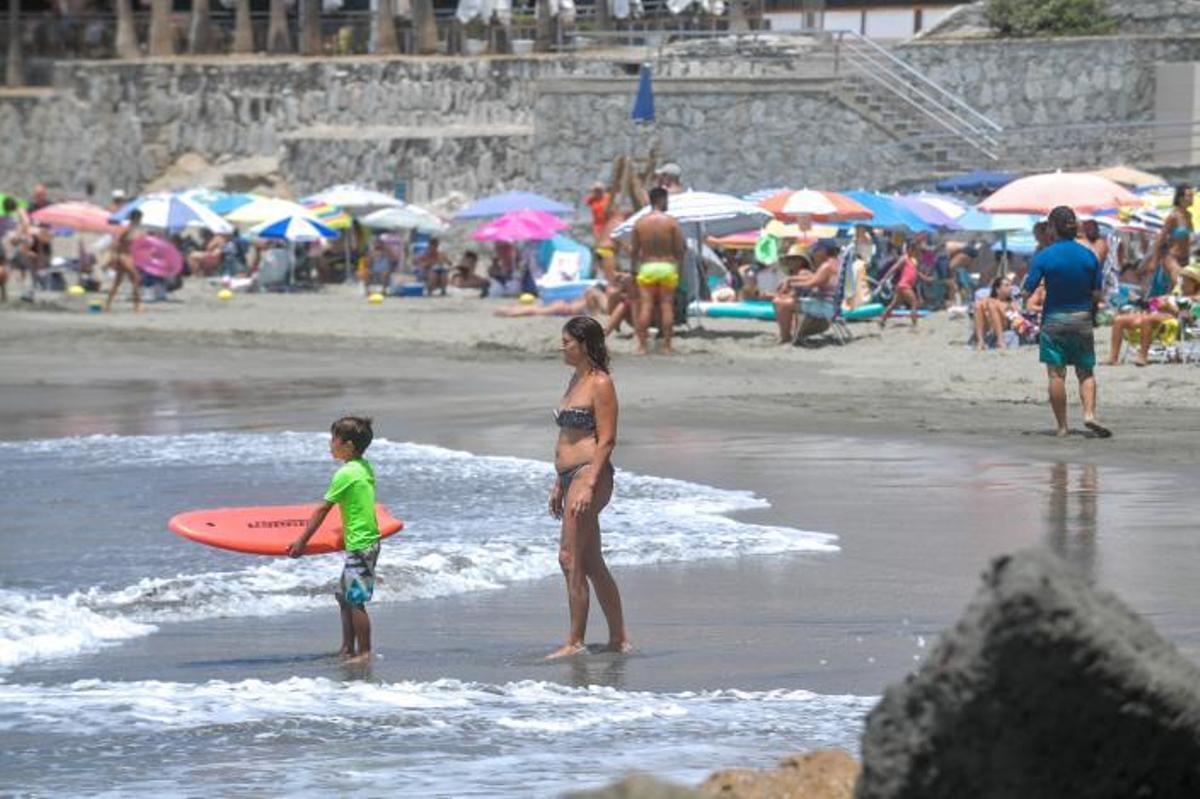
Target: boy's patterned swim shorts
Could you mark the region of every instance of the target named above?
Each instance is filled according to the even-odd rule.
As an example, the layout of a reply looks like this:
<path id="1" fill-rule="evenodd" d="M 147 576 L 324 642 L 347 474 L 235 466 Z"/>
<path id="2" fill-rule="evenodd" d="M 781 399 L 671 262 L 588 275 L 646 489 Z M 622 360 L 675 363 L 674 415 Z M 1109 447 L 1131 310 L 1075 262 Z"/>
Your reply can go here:
<path id="1" fill-rule="evenodd" d="M 352 605 L 361 607 L 372 598 L 375 580 L 376 565 L 380 550 L 380 542 L 362 550 L 345 552 L 344 565 L 340 580 L 339 589 L 336 593 L 338 599 Z"/>

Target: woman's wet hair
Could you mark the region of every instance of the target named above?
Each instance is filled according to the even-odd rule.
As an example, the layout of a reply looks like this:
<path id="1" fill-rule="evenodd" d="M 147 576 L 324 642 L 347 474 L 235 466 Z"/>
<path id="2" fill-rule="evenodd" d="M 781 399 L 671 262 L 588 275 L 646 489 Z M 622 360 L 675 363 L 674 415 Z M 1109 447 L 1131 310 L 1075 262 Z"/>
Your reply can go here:
<path id="1" fill-rule="evenodd" d="M 1186 194 L 1192 190 L 1192 186 L 1188 184 L 1178 184 L 1175 189 L 1172 205 L 1174 208 L 1178 208 L 1182 207 Z"/>
<path id="2" fill-rule="evenodd" d="M 334 438 L 349 443 L 354 446 L 357 455 L 361 456 L 373 441 L 372 419 L 368 417 L 345 416 L 335 421 L 331 426 L 331 433 Z"/>
<path id="3" fill-rule="evenodd" d="M 585 316 L 576 316 L 567 321 L 563 328 L 564 332 L 583 346 L 586 357 L 593 368 L 608 373 L 610 361 L 603 328 L 595 319 Z"/>

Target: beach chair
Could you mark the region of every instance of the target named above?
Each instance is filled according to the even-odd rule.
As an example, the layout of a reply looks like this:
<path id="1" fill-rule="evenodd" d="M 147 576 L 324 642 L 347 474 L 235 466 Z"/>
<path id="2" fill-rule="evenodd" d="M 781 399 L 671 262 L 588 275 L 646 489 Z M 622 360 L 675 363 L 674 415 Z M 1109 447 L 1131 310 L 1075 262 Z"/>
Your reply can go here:
<path id="1" fill-rule="evenodd" d="M 290 291 L 292 283 L 292 275 L 293 259 L 290 247 L 275 247 L 264 251 L 261 257 L 256 278 L 256 284 L 258 291 Z"/>
<path id="2" fill-rule="evenodd" d="M 829 322 L 829 327 L 820 334 L 802 335 L 802 326 L 797 324 L 792 343 L 796 346 L 805 346 L 809 340 L 817 336 L 830 337 L 839 345 L 843 345 L 852 340 L 852 335 L 843 316 L 843 305 L 853 266 L 855 251 L 853 246 L 847 246 L 840 252 L 839 269 L 834 292 L 826 297 L 801 298 L 799 305 L 799 315 L 811 318 L 824 319 Z"/>

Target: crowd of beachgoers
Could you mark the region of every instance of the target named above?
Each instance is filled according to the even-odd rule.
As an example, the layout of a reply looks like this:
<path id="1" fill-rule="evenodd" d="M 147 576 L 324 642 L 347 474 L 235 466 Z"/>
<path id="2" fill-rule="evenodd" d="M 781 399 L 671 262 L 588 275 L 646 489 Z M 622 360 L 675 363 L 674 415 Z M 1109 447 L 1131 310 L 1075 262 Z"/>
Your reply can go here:
<path id="1" fill-rule="evenodd" d="M 185 281 L 207 281 L 224 297 L 243 291 L 311 292 L 331 283 L 357 283 L 368 300 L 457 294 L 502 300 L 494 312 L 510 317 L 587 314 L 604 318 L 608 334 L 628 326 L 638 331 L 638 351 L 649 351 L 647 331 L 656 329 L 660 349 L 670 351 L 670 329 L 697 316 L 746 318 L 748 324 L 774 324 L 781 344 L 813 345 L 850 339 L 845 323 L 860 321 L 918 326 L 925 315 L 942 312 L 967 320 L 969 344 L 981 350 L 1037 344 L 1045 289 L 1023 290 L 1031 259 L 1055 240 L 1044 216 L 1057 205 L 1072 207 L 1079 215 L 1079 238 L 1104 267 L 1104 296 L 1095 321 L 1111 324 L 1110 362 L 1131 356 L 1138 365 L 1190 359 L 1193 302 L 1200 291 L 1200 268 L 1190 264 L 1195 229 L 1192 191 L 1126 166 L 1098 172 L 1031 175 L 970 173 L 909 194 L 774 188 L 739 196 L 692 190 L 681 167 L 621 157 L 609 176 L 569 203 L 529 192 L 508 192 L 476 200 L 445 216 L 373 189 L 343 184 L 298 201 L 202 189 L 130 197 L 115 191 L 106 207 L 75 198 L 55 198 L 41 185 L 26 199 L 1 194 L 0 299 L 32 299 L 55 291 L 89 296 L 92 311 L 109 311 L 126 290 L 135 311 L 167 298 Z M 656 217 L 670 218 L 673 229 L 654 227 Z M 647 264 L 663 271 L 648 279 Z"/>

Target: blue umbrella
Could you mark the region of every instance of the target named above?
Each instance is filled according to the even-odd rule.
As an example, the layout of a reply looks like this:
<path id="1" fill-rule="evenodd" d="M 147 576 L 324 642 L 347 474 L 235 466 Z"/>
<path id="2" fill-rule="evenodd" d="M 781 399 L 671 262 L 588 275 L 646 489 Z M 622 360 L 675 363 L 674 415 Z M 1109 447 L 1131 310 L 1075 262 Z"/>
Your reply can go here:
<path id="1" fill-rule="evenodd" d="M 938 191 L 958 193 L 978 193 L 994 191 L 1016 179 L 1018 175 L 1011 173 L 977 170 L 941 181 L 935 184 Z"/>
<path id="2" fill-rule="evenodd" d="M 480 199 L 469 205 L 455 215 L 454 219 L 475 219 L 501 216 L 507 213 L 524 210 L 542 211 L 553 214 L 564 214 L 573 213 L 573 208 L 540 195 L 529 192 L 511 191 Z"/>
<path id="3" fill-rule="evenodd" d="M 649 64 L 642 64 L 639 70 L 639 81 L 637 93 L 632 110 L 631 117 L 634 122 L 651 123 L 655 122 L 655 110 L 651 72 Z"/>
<path id="4" fill-rule="evenodd" d="M 267 239 L 283 240 L 291 242 L 311 242 L 323 239 L 333 239 L 339 236 L 338 232 L 322 224 L 315 219 L 301 216 L 289 216 L 262 224 L 251 229 L 250 233 L 260 238 Z"/>
<path id="5" fill-rule="evenodd" d="M 893 229 L 906 229 L 914 233 L 931 233 L 935 231 L 935 227 L 929 224 L 899 202 L 895 198 L 871 192 L 859 190 L 842 192 L 845 196 L 849 197 L 870 210 L 874 214 L 868 225 L 874 228 Z"/>
<path id="6" fill-rule="evenodd" d="M 1032 231 L 1033 226 L 1041 217 L 1037 215 L 1019 214 L 993 214 L 981 211 L 977 208 L 972 207 L 954 221 L 961 230 L 975 232 L 999 232 Z"/>

